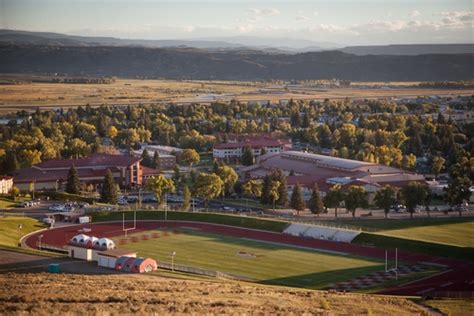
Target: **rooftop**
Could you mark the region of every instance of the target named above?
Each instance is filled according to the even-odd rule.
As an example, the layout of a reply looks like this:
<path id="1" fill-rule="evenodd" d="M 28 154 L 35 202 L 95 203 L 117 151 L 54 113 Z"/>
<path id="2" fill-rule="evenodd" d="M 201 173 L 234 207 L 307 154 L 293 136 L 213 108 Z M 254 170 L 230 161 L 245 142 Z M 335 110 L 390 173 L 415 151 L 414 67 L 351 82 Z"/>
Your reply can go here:
<path id="1" fill-rule="evenodd" d="M 117 258 L 124 256 L 132 256 L 130 257 L 136 256 L 136 252 L 131 251 L 131 250 L 124 249 L 120 249 L 116 248 L 117 249 L 110 249 L 97 253 L 100 255 Z"/>
<path id="2" fill-rule="evenodd" d="M 278 147 L 288 145 L 289 141 L 285 140 L 269 138 L 250 138 L 242 141 L 236 142 L 230 142 L 218 144 L 214 145 L 214 149 L 231 149 L 247 147 L 255 148 L 270 147 Z"/>
<path id="3" fill-rule="evenodd" d="M 45 161 L 39 164 L 34 165 L 35 168 L 42 169 L 60 169 L 65 168 L 69 169 L 73 164 L 76 168 L 91 167 L 106 166 L 127 167 L 141 160 L 140 158 L 136 157 L 122 155 L 100 154 L 94 154 L 84 158 L 74 159 L 56 159 Z"/>

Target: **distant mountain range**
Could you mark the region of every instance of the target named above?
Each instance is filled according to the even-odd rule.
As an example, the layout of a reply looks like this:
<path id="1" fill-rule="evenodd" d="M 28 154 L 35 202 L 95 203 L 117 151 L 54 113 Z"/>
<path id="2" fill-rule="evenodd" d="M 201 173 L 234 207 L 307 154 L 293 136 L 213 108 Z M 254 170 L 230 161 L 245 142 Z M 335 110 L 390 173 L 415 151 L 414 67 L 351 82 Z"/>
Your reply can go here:
<path id="1" fill-rule="evenodd" d="M 78 36 L 55 33 L 22 31 L 16 30 L 0 30 L 0 43 L 6 44 L 56 46 L 138 46 L 154 48 L 192 48 L 205 49 L 212 52 L 238 50 L 257 50 L 270 53 L 283 54 L 291 54 L 332 50 L 338 50 L 346 53 L 358 55 L 409 55 L 432 54 L 470 54 L 474 52 L 474 44 L 425 44 L 370 46 L 352 46 L 344 47 L 339 43 L 321 42 L 289 38 L 264 38 L 251 36 L 218 37 L 189 40 L 153 40 L 131 39 L 122 39 L 111 37 L 96 37 Z"/>
<path id="2" fill-rule="evenodd" d="M 207 50 L 192 48 L 159 48 L 120 46 L 77 46 L 0 44 L 0 73 L 17 73 L 56 74 L 72 76 L 114 76 L 132 78 L 208 79 L 237 80 L 282 79 L 323 79 L 336 78 L 357 81 L 430 81 L 453 80 L 472 80 L 474 76 L 474 54 L 438 54 L 410 56 L 371 55 L 359 56 L 338 51 L 312 52 L 295 54 L 282 54 L 245 50 L 235 50 L 212 52 Z"/>

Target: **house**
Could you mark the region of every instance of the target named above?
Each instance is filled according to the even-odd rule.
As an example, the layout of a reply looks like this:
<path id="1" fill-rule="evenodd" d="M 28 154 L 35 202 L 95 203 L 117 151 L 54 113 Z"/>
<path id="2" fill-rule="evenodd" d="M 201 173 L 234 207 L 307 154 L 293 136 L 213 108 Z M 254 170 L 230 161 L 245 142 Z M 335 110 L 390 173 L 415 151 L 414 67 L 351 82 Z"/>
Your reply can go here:
<path id="1" fill-rule="evenodd" d="M 251 149 L 253 153 L 254 157 L 259 157 L 264 149 L 268 153 L 279 153 L 283 151 L 291 149 L 292 145 L 290 141 L 281 139 L 275 139 L 267 137 L 250 137 L 240 141 L 232 141 L 224 143 L 214 145 L 213 150 L 213 158 L 216 159 L 236 160 L 242 157 L 245 148 L 247 147 Z"/>
<path id="2" fill-rule="evenodd" d="M 340 185 L 343 191 L 354 185 L 363 186 L 370 193 L 374 193 L 381 187 L 385 185 L 390 185 L 396 187 L 401 187 L 406 185 L 411 182 L 425 182 L 424 176 L 396 168 L 379 164 L 309 153 L 294 151 L 287 151 L 278 153 L 268 153 L 258 158 L 257 163 L 251 166 L 243 168 L 241 171 L 243 178 L 261 179 L 270 174 L 275 170 L 279 169 L 283 171 L 287 177 L 288 192 L 291 194 L 293 188 L 296 183 L 302 186 L 305 199 L 309 199 L 313 185 L 317 183 L 323 196 L 332 185 Z"/>
<path id="3" fill-rule="evenodd" d="M 13 187 L 13 177 L 9 176 L 0 176 L 0 194 L 4 194 L 5 195 L 10 193 Z"/>
<path id="4" fill-rule="evenodd" d="M 81 183 L 97 185 L 102 184 L 104 176 L 107 174 L 107 170 L 110 170 L 116 182 L 123 187 L 128 187 L 136 185 L 141 185 L 143 180 L 142 173 L 141 158 L 122 155 L 100 154 L 94 154 L 84 158 L 74 159 L 58 159 L 48 160 L 30 167 L 17 170 L 14 175 L 14 184 L 21 190 L 28 190 L 31 183 L 35 183 L 35 190 L 60 189 L 63 183 L 67 181 L 68 172 L 73 165 L 76 169 Z"/>

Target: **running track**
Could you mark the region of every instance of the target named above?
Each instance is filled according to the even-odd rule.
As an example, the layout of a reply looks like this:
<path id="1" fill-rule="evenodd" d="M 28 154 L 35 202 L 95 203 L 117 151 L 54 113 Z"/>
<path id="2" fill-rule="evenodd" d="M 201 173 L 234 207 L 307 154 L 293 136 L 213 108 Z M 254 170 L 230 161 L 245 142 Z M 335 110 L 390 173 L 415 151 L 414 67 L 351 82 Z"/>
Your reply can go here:
<path id="1" fill-rule="evenodd" d="M 135 232 L 145 231 L 168 227 L 173 228 L 186 227 L 193 228 L 212 233 L 236 237 L 259 240 L 311 248 L 345 253 L 353 255 L 375 258 L 385 260 L 385 249 L 347 243 L 313 239 L 309 239 L 272 232 L 215 224 L 198 222 L 180 221 L 152 221 L 137 221 Z M 455 259 L 438 257 L 423 254 L 399 251 L 399 261 L 416 262 L 427 262 L 446 266 L 448 271 L 438 275 L 406 285 L 386 289 L 380 294 L 407 295 L 423 295 L 433 291 L 453 291 L 474 292 L 474 263 Z M 41 234 L 41 243 L 57 247 L 63 248 L 73 236 L 79 234 L 79 230 L 85 227 L 92 230 L 85 234 L 97 237 L 115 237 L 123 235 L 121 220 L 120 222 L 111 222 L 76 225 L 56 228 L 35 233 L 26 238 L 25 242 L 28 247 L 36 248 Z M 394 258 L 394 251 L 390 251 L 389 257 Z"/>

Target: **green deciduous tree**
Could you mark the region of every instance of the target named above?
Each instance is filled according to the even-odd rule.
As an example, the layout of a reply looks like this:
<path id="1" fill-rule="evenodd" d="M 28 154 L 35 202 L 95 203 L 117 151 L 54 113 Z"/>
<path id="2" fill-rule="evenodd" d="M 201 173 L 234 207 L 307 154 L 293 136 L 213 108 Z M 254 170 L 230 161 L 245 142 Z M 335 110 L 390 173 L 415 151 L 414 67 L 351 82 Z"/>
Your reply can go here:
<path id="1" fill-rule="evenodd" d="M 459 216 L 461 216 L 462 210 L 459 206 L 465 201 L 469 201 L 471 194 L 470 187 L 472 183 L 470 179 L 466 177 L 459 177 L 453 179 L 444 190 L 445 190 L 445 199 L 447 203 L 451 206 L 458 206 Z"/>
<path id="2" fill-rule="evenodd" d="M 293 189 L 290 202 L 291 207 L 297 211 L 297 215 L 299 215 L 299 212 L 304 210 L 305 208 L 305 203 L 302 190 L 300 185 L 298 184 L 300 183 L 296 183 Z"/>
<path id="3" fill-rule="evenodd" d="M 116 204 L 117 200 L 117 186 L 110 170 L 107 170 L 107 172 L 104 178 L 101 191 L 101 201 L 105 203 L 114 204 Z"/>
<path id="4" fill-rule="evenodd" d="M 355 216 L 355 212 L 357 208 L 367 208 L 368 206 L 368 192 L 363 187 L 359 186 L 352 185 L 344 195 L 344 200 L 346 209 L 352 213 L 352 217 L 354 218 Z"/>
<path id="5" fill-rule="evenodd" d="M 395 195 L 395 191 L 391 186 L 387 185 L 382 188 L 376 192 L 374 199 L 374 202 L 376 206 L 384 210 L 385 218 L 387 218 L 389 212 L 391 207 L 396 201 Z"/>
<path id="6" fill-rule="evenodd" d="M 271 180 L 269 187 L 268 193 L 269 201 L 273 206 L 273 211 L 275 211 L 275 206 L 276 202 L 279 198 L 279 189 L 281 185 L 281 184 L 279 181 Z"/>
<path id="7" fill-rule="evenodd" d="M 185 211 L 189 211 L 191 204 L 191 193 L 187 185 L 184 185 L 183 190 L 183 197 L 182 210 Z"/>
<path id="8" fill-rule="evenodd" d="M 161 205 L 163 201 L 163 195 L 167 193 L 170 193 L 175 191 L 175 185 L 173 181 L 173 180 L 165 178 L 162 174 L 157 176 L 153 176 L 148 179 L 146 183 L 146 188 L 154 193 L 157 200 L 158 205 Z"/>
<path id="9" fill-rule="evenodd" d="M 242 186 L 242 192 L 246 195 L 250 197 L 255 198 L 260 197 L 262 193 L 262 183 L 260 183 L 255 180 L 247 180 Z"/>
<path id="10" fill-rule="evenodd" d="M 417 182 L 412 182 L 400 189 L 400 193 L 403 201 L 404 202 L 408 212 L 410 213 L 410 218 L 413 218 L 413 214 L 417 206 L 423 204 L 423 199 L 425 194 L 424 185 Z"/>
<path id="11" fill-rule="evenodd" d="M 439 174 L 443 168 L 446 161 L 445 159 L 439 156 L 435 156 L 432 161 L 431 172 L 435 175 L 435 179 L 437 179 Z"/>
<path id="12" fill-rule="evenodd" d="M 192 149 L 185 149 L 182 154 L 181 156 L 181 160 L 186 164 L 188 165 L 191 170 L 193 164 L 197 164 L 200 160 L 200 156 L 198 152 L 196 150 Z"/>
<path id="13" fill-rule="evenodd" d="M 205 201 L 207 207 L 209 200 L 213 199 L 221 195 L 224 189 L 224 183 L 217 174 L 213 173 L 209 174 L 204 173 L 200 173 L 196 178 L 195 186 L 195 195 L 201 198 Z"/>
<path id="14" fill-rule="evenodd" d="M 72 194 L 80 194 L 80 182 L 76 168 L 72 165 L 70 169 L 69 169 L 66 186 L 66 192 Z"/>
<path id="15" fill-rule="evenodd" d="M 339 207 L 341 202 L 342 202 L 344 197 L 342 191 L 341 193 L 341 189 L 340 185 L 335 185 L 330 188 L 330 189 L 326 194 L 323 199 L 323 202 L 326 208 L 335 208 L 335 216 L 337 219 L 337 211 Z"/>
<path id="16" fill-rule="evenodd" d="M 228 166 L 220 166 L 217 173 L 219 177 L 220 177 L 224 184 L 224 194 L 228 196 L 232 193 L 235 184 L 238 180 L 238 175 L 232 167 Z"/>

